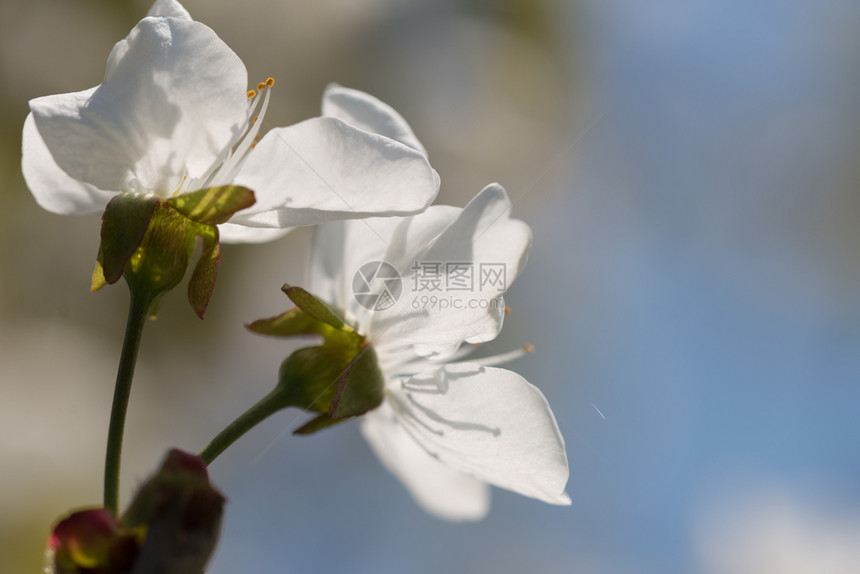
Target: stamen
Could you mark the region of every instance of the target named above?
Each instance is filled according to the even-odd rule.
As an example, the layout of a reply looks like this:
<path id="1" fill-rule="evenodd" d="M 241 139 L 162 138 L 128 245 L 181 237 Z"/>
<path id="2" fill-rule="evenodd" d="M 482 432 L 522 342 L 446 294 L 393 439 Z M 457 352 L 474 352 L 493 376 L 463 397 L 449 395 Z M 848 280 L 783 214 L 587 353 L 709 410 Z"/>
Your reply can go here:
<path id="1" fill-rule="evenodd" d="M 266 90 L 259 113 L 249 123 L 250 127 L 232 154 L 227 157 L 218 171 L 209 184 L 213 186 L 224 184 L 220 182 L 231 182 L 242 160 L 247 152 L 255 143 L 270 100 L 271 90 Z M 260 99 L 256 99 L 250 109 L 248 114 L 253 114 Z M 260 83 L 257 88 L 261 93 L 265 88 L 267 83 Z"/>
<path id="2" fill-rule="evenodd" d="M 464 361 L 464 363 L 475 364 L 482 366 L 494 366 L 510 362 L 523 356 L 534 352 L 534 346 L 530 344 L 526 344 L 522 348 L 512 351 L 484 358 Z"/>
<path id="3" fill-rule="evenodd" d="M 504 315 L 506 316 L 510 314 L 511 310 L 512 309 L 508 306 L 505 306 L 504 309 Z"/>
<path id="4" fill-rule="evenodd" d="M 270 77 L 268 77 L 265 83 L 268 87 L 272 87 L 274 83 L 274 78 Z"/>
<path id="5" fill-rule="evenodd" d="M 455 362 L 464 357 L 468 356 L 478 348 L 482 345 L 478 343 L 474 343 L 472 344 L 466 344 L 462 346 L 456 351 L 451 355 L 445 358 L 442 362 L 448 363 Z"/>
<path id="6" fill-rule="evenodd" d="M 225 155 L 220 162 L 215 162 L 201 177 L 194 179 L 188 178 L 183 184 L 180 190 L 180 194 L 188 190 L 223 185 L 230 182 L 235 173 L 231 173 L 240 161 L 249 146 L 241 146 L 248 138 L 250 129 L 243 133 L 239 133 L 226 149 Z M 248 103 L 248 117 L 254 117 L 254 121 L 248 123 L 250 128 L 257 120 L 255 113 L 262 100 L 257 97 L 260 93 L 252 89 L 246 92 Z M 268 92 L 263 102 L 264 110 L 260 116 L 265 112 L 265 105 L 268 100 Z M 258 88 L 262 89 L 266 87 L 266 83 L 259 83 Z"/>
<path id="7" fill-rule="evenodd" d="M 180 184 L 174 192 L 171 197 L 175 197 L 177 196 L 184 191 L 185 191 L 186 185 L 188 182 L 189 184 L 189 179 L 187 173 L 183 176 L 182 182 L 181 180 Z"/>

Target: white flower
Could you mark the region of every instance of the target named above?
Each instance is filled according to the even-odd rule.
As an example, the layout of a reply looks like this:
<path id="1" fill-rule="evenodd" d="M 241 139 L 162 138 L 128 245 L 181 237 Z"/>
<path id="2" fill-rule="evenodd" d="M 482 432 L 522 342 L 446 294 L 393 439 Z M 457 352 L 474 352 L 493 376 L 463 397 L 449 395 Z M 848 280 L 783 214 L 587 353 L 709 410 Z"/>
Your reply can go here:
<path id="1" fill-rule="evenodd" d="M 395 111 L 366 94 L 335 88 L 347 94 L 342 108 L 286 128 L 274 128 L 255 144 L 269 100 L 272 82 L 261 84 L 261 93 L 247 91 L 247 71 L 238 56 L 208 27 L 194 20 L 176 0 L 158 0 L 124 40 L 117 43 L 109 57 L 101 85 L 79 92 L 32 99 L 24 127 L 22 170 L 31 192 L 41 207 L 59 214 L 99 213 L 116 193 L 134 192 L 166 198 L 203 188 L 234 184 L 254 190 L 257 204 L 234 215 L 230 222 L 220 226 L 222 241 L 264 241 L 284 234 L 289 227 L 370 215 L 401 215 L 422 210 L 434 199 L 440 182 L 422 150 L 410 146 L 411 129 Z M 371 133 L 361 121 L 361 110 L 372 110 L 379 125 L 391 127 L 390 134 Z M 350 112 L 357 115 L 355 125 L 350 125 Z"/>
<path id="2" fill-rule="evenodd" d="M 361 417 L 362 433 L 388 470 L 398 477 L 421 506 L 434 515 L 451 520 L 478 520 L 488 512 L 490 484 L 554 504 L 571 504 L 564 490 L 569 472 L 564 443 L 552 411 L 542 393 L 516 373 L 493 366 L 520 356 L 525 350 L 472 361 L 460 361 L 476 344 L 492 340 L 500 331 L 504 314 L 503 291 L 524 267 L 531 242 L 531 230 L 524 222 L 509 218 L 511 204 L 503 188 L 495 184 L 484 189 L 464 208 L 433 206 L 421 214 L 409 217 L 342 222 L 318 227 L 315 237 L 310 292 L 344 310 L 347 318 L 374 345 L 386 383 L 383 405 Z M 402 292 L 394 305 L 376 312 L 362 307 L 352 290 L 366 278 L 381 291 L 385 285 L 394 296 L 398 289 L 388 273 L 369 278 L 367 263 L 382 261 L 394 266 L 402 276 Z M 450 289 L 466 267 L 475 271 L 474 282 L 469 290 Z M 479 269 L 504 269 L 505 283 L 478 280 Z M 435 305 L 426 290 L 434 288 L 421 273 L 438 269 L 439 288 Z"/>

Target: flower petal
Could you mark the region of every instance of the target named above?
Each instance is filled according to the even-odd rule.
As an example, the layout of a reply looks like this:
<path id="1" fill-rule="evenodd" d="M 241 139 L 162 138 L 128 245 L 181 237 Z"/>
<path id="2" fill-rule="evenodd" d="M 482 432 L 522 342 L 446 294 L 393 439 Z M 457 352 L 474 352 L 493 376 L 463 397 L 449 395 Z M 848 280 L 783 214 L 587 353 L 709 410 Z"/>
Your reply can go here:
<path id="1" fill-rule="evenodd" d="M 422 508 L 430 514 L 449 521 L 474 521 L 483 519 L 489 511 L 490 501 L 490 488 L 480 481 L 440 463 L 419 446 L 399 422 L 388 405 L 384 404 L 361 418 L 361 429 L 364 436 L 386 469 L 398 478 Z"/>
<path id="2" fill-rule="evenodd" d="M 410 265 L 414 254 L 418 253 L 463 211 L 456 207 L 433 205 L 418 216 L 401 218 L 371 218 L 326 224 L 315 228 L 310 276 L 310 291 L 344 310 L 349 320 L 360 327 L 369 327 L 371 316 L 369 311 L 360 306 L 352 291 L 354 278 L 362 266 L 375 262 L 386 262 L 398 269 Z"/>
<path id="3" fill-rule="evenodd" d="M 403 279 L 403 294 L 394 306 L 374 315 L 370 330 L 375 343 L 380 346 L 413 344 L 420 354 L 446 354 L 455 350 L 462 342 L 479 343 L 494 339 L 501 328 L 504 315 L 503 294 L 525 266 L 532 239 L 531 229 L 522 221 L 510 218 L 511 204 L 504 189 L 498 183 L 485 187 L 424 250 L 397 265 Z"/>
<path id="4" fill-rule="evenodd" d="M 31 100 L 30 105 L 39 132 L 58 165 L 73 178 L 105 190 L 153 192 L 164 197 L 174 193 L 185 176 L 199 177 L 226 152 L 227 148 L 247 122 L 247 74 L 241 60 L 206 25 L 182 19 L 149 17 L 140 21 L 127 38 L 117 43 L 108 60 L 104 82 L 93 91 L 49 96 Z"/>
<path id="5" fill-rule="evenodd" d="M 76 215 L 101 212 L 114 194 L 100 190 L 91 185 L 79 182 L 68 175 L 57 165 L 37 129 L 32 114 L 29 114 L 25 120 L 22 138 L 22 171 L 27 184 L 37 202 L 42 208 L 55 213 L 66 215 Z"/>
<path id="6" fill-rule="evenodd" d="M 336 84 L 328 84 L 323 96 L 322 115 L 340 119 L 346 123 L 363 130 L 385 136 L 408 146 L 427 157 L 427 152 L 403 117 L 389 105 L 366 93 L 358 90 L 346 88 Z"/>
<path id="7" fill-rule="evenodd" d="M 410 148 L 391 139 L 355 128 L 335 118 L 314 118 L 289 127 L 272 129 L 248 155 L 234 183 L 254 189 L 258 203 L 234 217 L 234 223 L 273 227 L 309 225 L 330 221 L 384 215 L 401 215 L 423 210 L 431 203 L 438 191 L 438 177 L 423 155 Z"/>
<path id="8" fill-rule="evenodd" d="M 432 457 L 454 469 L 491 484 L 553 504 L 566 505 L 571 501 L 564 491 L 569 474 L 564 442 L 551 409 L 541 392 L 516 373 L 503 369 L 467 364 L 452 364 L 388 386 L 387 398 L 402 428 Z"/>
<path id="9" fill-rule="evenodd" d="M 310 270 L 309 289 L 315 295 L 344 311 L 347 321 L 355 327 L 359 325 L 359 317 L 365 315 L 352 292 L 353 277 L 361 266 L 371 262 L 384 261 L 384 255 L 389 242 L 385 239 L 393 233 L 393 228 L 400 222 L 400 218 L 369 218 L 364 219 L 327 223 L 315 228 L 313 238 Z"/>
<path id="10" fill-rule="evenodd" d="M 282 228 L 284 229 L 251 227 L 228 223 L 218 225 L 221 243 L 262 243 L 272 241 L 284 236 L 294 228 Z"/>
<path id="11" fill-rule="evenodd" d="M 169 17 L 187 20 L 192 20 L 192 18 L 188 12 L 180 3 L 175 0 L 157 0 L 150 9 L 147 14 L 147 17 Z"/>

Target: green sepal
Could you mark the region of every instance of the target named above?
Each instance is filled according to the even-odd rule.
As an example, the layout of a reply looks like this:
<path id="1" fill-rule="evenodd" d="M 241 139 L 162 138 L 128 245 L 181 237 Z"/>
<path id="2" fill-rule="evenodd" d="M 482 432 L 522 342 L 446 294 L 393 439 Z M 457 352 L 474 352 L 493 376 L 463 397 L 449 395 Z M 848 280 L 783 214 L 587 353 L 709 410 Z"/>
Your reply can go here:
<path id="1" fill-rule="evenodd" d="M 330 326 L 315 319 L 297 307 L 277 316 L 266 319 L 259 319 L 245 326 L 250 330 L 260 335 L 287 336 L 318 335 L 327 336 L 332 329 Z"/>
<path id="2" fill-rule="evenodd" d="M 188 299 L 196 314 L 202 319 L 214 289 L 220 257 L 219 235 L 217 227 L 213 226 L 197 224 L 197 231 L 203 242 L 203 251 L 195 267 L 188 285 Z"/>
<path id="3" fill-rule="evenodd" d="M 168 203 L 180 213 L 192 221 L 207 225 L 215 225 L 227 222 L 236 212 L 249 207 L 255 203 L 255 197 L 253 191 L 245 187 L 232 185 L 207 188 L 182 194 L 168 200 Z"/>
<path id="4" fill-rule="evenodd" d="M 328 414 L 320 414 L 306 422 L 305 424 L 293 431 L 293 435 L 309 435 L 343 422 L 347 419 L 333 419 L 328 416 Z"/>
<path id="5" fill-rule="evenodd" d="M 154 302 L 176 286 L 183 278 L 199 237 L 202 241 L 203 249 L 188 285 L 188 299 L 196 314 L 202 318 L 213 292 L 220 258 L 219 232 L 214 223 L 221 223 L 233 213 L 254 203 L 253 192 L 237 185 L 201 190 L 165 201 L 132 194 L 121 194 L 112 199 L 103 216 L 102 239 L 90 289 L 94 291 L 106 284 L 114 284 L 123 274 L 132 288 L 147 291 Z"/>
<path id="6" fill-rule="evenodd" d="M 293 352 L 282 364 L 279 370 L 278 390 L 285 404 L 314 412 L 328 413 L 337 388 L 358 349 L 331 344 L 318 346 L 301 348 Z"/>
<path id="7" fill-rule="evenodd" d="M 384 378 L 378 366 L 375 352 L 369 342 L 358 346 L 327 342 L 320 346 L 303 348 L 294 352 L 282 363 L 279 373 L 278 393 L 285 405 L 321 413 L 334 422 L 363 414 L 379 406 L 384 399 Z M 312 429 L 303 427 L 305 435 L 330 425 L 316 422 Z"/>
<path id="8" fill-rule="evenodd" d="M 141 288 L 160 295 L 174 288 L 182 279 L 196 243 L 196 229 L 198 225 L 190 221 L 166 203 L 159 201 L 156 205 L 148 228 L 140 244 L 126 263 L 124 270 L 125 277 L 133 288 Z M 105 270 L 106 277 L 110 283 L 110 278 Z"/>
<path id="9" fill-rule="evenodd" d="M 91 286 L 91 292 L 94 292 L 100 289 L 107 284 L 104 274 L 103 268 L 101 262 L 97 259 L 93 273 L 92 277 Z"/>
<path id="10" fill-rule="evenodd" d="M 341 319 L 340 313 L 304 289 L 285 284 L 282 289 L 297 306 L 281 315 L 252 322 L 246 327 L 258 334 L 280 336 L 321 336 L 323 341 L 321 345 L 298 349 L 283 361 L 279 370 L 279 382 L 272 394 L 272 400 L 277 401 L 279 410 L 290 406 L 321 414 L 295 430 L 296 434 L 310 434 L 352 417 L 361 415 L 379 406 L 384 399 L 384 380 L 375 351 L 369 341 Z"/>
<path id="11" fill-rule="evenodd" d="M 101 240 L 98 255 L 102 277 L 109 284 L 115 284 L 122 275 L 126 264 L 143 241 L 158 202 L 155 197 L 146 197 L 130 193 L 123 193 L 115 196 L 109 201 L 103 214 L 100 236 Z M 93 283 L 94 290 L 98 288 L 96 278 L 94 274 Z"/>
<path id="12" fill-rule="evenodd" d="M 378 360 L 373 346 L 366 342 L 354 357 L 339 378 L 328 412 L 329 419 L 339 420 L 354 416 L 361 415 L 381 405 L 384 398 L 384 377 L 378 365 Z"/>
<path id="13" fill-rule="evenodd" d="M 330 326 L 338 330 L 351 330 L 344 322 L 337 312 L 330 307 L 319 298 L 300 287 L 290 285 L 285 283 L 282 287 L 282 291 L 290 298 L 292 302 L 309 316 Z"/>

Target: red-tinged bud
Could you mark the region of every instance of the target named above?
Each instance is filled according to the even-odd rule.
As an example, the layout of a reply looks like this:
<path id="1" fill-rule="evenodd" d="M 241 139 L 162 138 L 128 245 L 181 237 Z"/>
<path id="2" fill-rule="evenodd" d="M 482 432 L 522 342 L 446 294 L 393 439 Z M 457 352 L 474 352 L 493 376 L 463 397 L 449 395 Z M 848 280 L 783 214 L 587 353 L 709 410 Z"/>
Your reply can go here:
<path id="1" fill-rule="evenodd" d="M 219 537 L 225 497 L 210 484 L 205 463 L 199 457 L 173 448 L 168 454 L 160 470 L 142 485 L 121 521 L 124 527 L 145 532 L 145 537 L 142 543 L 133 569 L 130 574 L 147 574 L 151 572 L 162 574 L 197 574 L 202 572 L 216 546 Z"/>
<path id="2" fill-rule="evenodd" d="M 98 508 L 75 512 L 57 525 L 49 539 L 50 563 L 45 571 L 54 574 L 201 574 L 216 546 L 219 537 L 225 497 L 210 484 L 205 463 L 197 456 L 173 448 L 168 454 L 160 469 L 142 485 L 125 514 L 118 521 L 108 509 Z"/>
<path id="3" fill-rule="evenodd" d="M 116 520 L 109 510 L 102 508 L 77 511 L 61 521 L 52 532 L 48 545 L 53 554 L 54 574 L 81 574 L 88 573 L 111 574 L 120 574 L 128 571 L 135 558 L 137 550 L 137 543 L 133 534 L 128 532 L 123 532 Z"/>
<path id="4" fill-rule="evenodd" d="M 208 482 L 209 477 L 207 467 L 205 463 L 199 456 L 182 451 L 174 448 L 169 451 L 161 469 L 160 474 L 165 475 L 171 474 L 186 475 L 190 477 L 196 477 Z"/>

